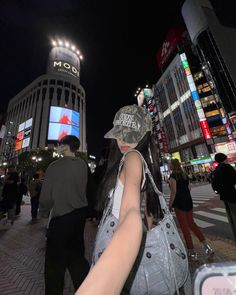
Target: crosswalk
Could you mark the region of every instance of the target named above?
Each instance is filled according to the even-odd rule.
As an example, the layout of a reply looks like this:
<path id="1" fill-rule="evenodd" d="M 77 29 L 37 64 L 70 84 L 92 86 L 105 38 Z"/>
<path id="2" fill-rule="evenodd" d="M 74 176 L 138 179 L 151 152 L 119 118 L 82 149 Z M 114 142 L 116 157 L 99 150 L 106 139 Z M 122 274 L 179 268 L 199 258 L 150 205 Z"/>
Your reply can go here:
<path id="1" fill-rule="evenodd" d="M 220 224 L 218 223 L 220 222 L 224 224 L 228 224 L 228 220 L 226 212 L 227 211 L 223 208 L 209 208 L 205 207 L 198 210 L 197 207 L 205 203 L 210 201 L 217 196 L 213 191 L 210 184 L 208 185 L 209 184 L 201 186 L 196 186 L 191 189 L 191 193 L 193 201 L 194 212 L 194 219 L 197 225 L 201 228 L 206 228 L 213 227 Z M 169 202 L 169 186 L 164 184 L 163 189 L 164 193 L 167 195 L 166 199 L 167 205 Z"/>
<path id="2" fill-rule="evenodd" d="M 201 228 L 208 228 L 216 226 L 220 222 L 223 224 L 228 224 L 228 221 L 226 211 L 224 208 L 206 208 L 202 209 L 202 208 L 198 210 L 197 207 L 204 204 L 204 203 L 209 201 L 217 196 L 213 191 L 210 185 L 205 185 L 201 186 L 196 186 L 191 189 L 191 193 L 193 201 L 194 213 L 194 219 L 197 225 Z M 168 185 L 164 184 L 163 187 L 163 192 L 167 195 L 166 199 L 167 205 L 169 202 L 169 189 Z M 24 195 L 23 200 L 26 204 L 30 204 L 30 198 L 29 196 L 25 196 Z"/>

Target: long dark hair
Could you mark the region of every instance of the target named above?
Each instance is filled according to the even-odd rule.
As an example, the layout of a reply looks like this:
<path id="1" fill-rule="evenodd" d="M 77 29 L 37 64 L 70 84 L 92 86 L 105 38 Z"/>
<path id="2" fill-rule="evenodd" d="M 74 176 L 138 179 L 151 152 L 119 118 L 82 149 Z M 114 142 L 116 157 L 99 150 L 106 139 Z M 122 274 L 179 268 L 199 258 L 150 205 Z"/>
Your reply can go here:
<path id="1" fill-rule="evenodd" d="M 115 187 L 118 173 L 119 165 L 120 161 L 123 156 L 118 147 L 116 140 L 112 139 L 110 146 L 110 151 L 108 157 L 108 162 L 106 171 L 103 179 L 101 185 L 98 190 L 97 201 L 98 199 L 97 206 L 98 210 L 103 210 L 106 204 L 110 191 Z M 162 190 L 162 180 L 159 165 L 158 152 L 157 147 L 152 136 L 149 131 L 138 144 L 135 149 L 141 153 L 145 160 L 157 186 L 159 190 Z M 146 192 L 147 199 L 146 200 L 146 208 L 148 215 L 152 215 L 156 217 L 161 216 L 160 206 L 159 199 L 157 195 L 154 191 L 153 187 L 148 176 L 146 174 L 146 180 L 145 185 L 143 190 Z M 149 149 L 151 153 L 150 157 Z"/>
<path id="2" fill-rule="evenodd" d="M 178 159 L 171 159 L 172 171 L 173 174 L 175 174 L 176 180 L 183 179 L 187 179 L 188 177 L 186 173 L 184 172 Z"/>

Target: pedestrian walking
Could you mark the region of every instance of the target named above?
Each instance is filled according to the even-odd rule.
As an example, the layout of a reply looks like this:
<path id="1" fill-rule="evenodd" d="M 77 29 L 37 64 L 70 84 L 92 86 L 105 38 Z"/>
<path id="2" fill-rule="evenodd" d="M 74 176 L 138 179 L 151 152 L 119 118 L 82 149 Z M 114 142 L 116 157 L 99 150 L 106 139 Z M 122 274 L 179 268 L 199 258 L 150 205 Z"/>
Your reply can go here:
<path id="1" fill-rule="evenodd" d="M 168 270 L 173 257 L 163 259 L 165 251 L 171 251 L 168 244 L 163 243 L 160 248 L 157 244 L 157 235 L 152 241 L 150 248 L 146 248 L 151 233 L 157 229 L 157 223 L 163 212 L 160 205 L 156 185 L 161 188 L 162 177 L 159 171 L 157 150 L 153 139 L 151 135 L 152 125 L 151 117 L 144 108 L 136 105 L 122 107 L 116 114 L 113 122 L 114 126 L 104 137 L 111 139 L 111 143 L 106 172 L 100 187 L 99 207 L 105 210 L 101 221 L 96 239 L 92 262 L 93 267 L 83 284 L 76 294 L 80 295 L 89 294 L 124 294 L 133 294 L 137 295 L 144 294 L 175 294 L 173 272 L 170 276 Z M 159 260 L 155 259 L 160 253 Z M 143 242 L 140 247 L 141 239 Z M 173 284 L 171 289 L 170 284 Z"/>
<path id="2" fill-rule="evenodd" d="M 192 261 L 196 261 L 198 260 L 196 251 L 195 251 L 191 235 L 191 230 L 202 244 L 207 257 L 211 257 L 214 255 L 214 251 L 207 242 L 205 237 L 195 222 L 193 218 L 193 205 L 192 198 L 190 192 L 190 186 L 189 179 L 187 175 L 183 170 L 178 159 L 172 159 L 170 163 L 170 168 L 172 172 L 170 176 L 169 182 L 170 186 L 170 195 L 169 208 L 171 211 L 173 207 L 184 237 L 188 251 L 188 255 Z"/>
<path id="3" fill-rule="evenodd" d="M 48 217 L 50 211 L 50 218 L 47 233 L 45 260 L 45 295 L 62 295 L 64 287 L 64 276 L 67 268 L 72 279 L 75 290 L 77 290 L 89 271 L 89 264 L 84 255 L 84 231 L 87 213 L 87 208 L 88 204 L 86 196 L 86 192 L 88 172 L 88 167 L 84 160 L 75 157 L 75 152 L 79 149 L 80 143 L 79 139 L 71 134 L 62 138 L 59 144 L 60 151 L 63 157 L 51 164 L 47 169 L 43 183 L 40 199 L 40 216 L 44 217 Z"/>
<path id="4" fill-rule="evenodd" d="M 236 191 L 235 187 L 236 183 L 236 171 L 231 165 L 227 163 L 227 156 L 222 153 L 217 153 L 215 156 L 215 160 L 218 164 L 218 165 L 213 173 L 212 180 L 212 185 L 216 191 L 220 194 L 220 198 L 224 203 L 229 223 L 235 240 L 236 242 Z"/>
<path id="5" fill-rule="evenodd" d="M 38 222 L 37 221 L 38 212 L 39 206 L 39 199 L 42 186 L 42 183 L 39 177 L 39 175 L 40 174 L 36 173 L 33 175 L 33 179 L 30 184 L 29 188 L 31 204 L 31 211 L 32 223 Z"/>
<path id="6" fill-rule="evenodd" d="M 15 214 L 16 216 L 20 214 L 21 210 L 21 206 L 23 197 L 23 195 L 27 195 L 28 189 L 27 185 L 26 187 L 25 179 L 23 178 L 21 178 L 21 182 L 18 185 L 18 196 L 16 202 L 16 209 Z"/>
<path id="7" fill-rule="evenodd" d="M 16 203 L 18 196 L 18 185 L 17 187 L 18 179 L 18 173 L 16 172 L 8 172 L 6 176 L 5 181 L 3 188 L 2 195 L 2 199 L 0 205 L 1 209 L 0 210 L 0 220 L 4 217 L 4 213 L 7 213 L 7 220 L 5 221 L 10 221 L 11 225 L 13 225 L 15 217 L 15 213 Z"/>

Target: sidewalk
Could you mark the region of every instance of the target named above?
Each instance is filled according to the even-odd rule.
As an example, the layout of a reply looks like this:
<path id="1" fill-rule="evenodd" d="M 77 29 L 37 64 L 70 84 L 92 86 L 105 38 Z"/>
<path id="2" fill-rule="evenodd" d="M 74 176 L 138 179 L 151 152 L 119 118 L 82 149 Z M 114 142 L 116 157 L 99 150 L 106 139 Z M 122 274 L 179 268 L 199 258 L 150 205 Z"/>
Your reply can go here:
<path id="1" fill-rule="evenodd" d="M 44 238 L 45 230 L 46 220 L 42 220 L 35 224 L 30 224 L 30 205 L 25 204 L 22 208 L 21 216 L 16 219 L 14 225 L 5 230 L 1 225 L 0 232 L 0 295 L 44 295 L 44 277 L 43 279 L 44 265 L 45 237 Z M 236 261 L 236 247 L 232 240 L 226 239 L 221 239 L 218 237 L 207 235 L 207 238 L 211 240 L 211 244 L 214 248 L 216 252 L 213 262 Z M 85 238 L 86 252 L 86 256 L 89 261 L 91 261 L 91 255 L 93 247 L 94 239 L 96 232 L 96 227 L 93 223 L 88 221 L 86 225 Z M 192 273 L 201 265 L 208 262 L 205 258 L 200 245 L 196 240 L 194 240 L 199 256 L 199 262 L 190 262 L 190 269 Z M 68 274 L 66 274 L 64 295 L 70 295 L 75 293 Z"/>
<path id="2" fill-rule="evenodd" d="M 199 261 L 197 262 L 192 262 L 190 263 L 190 267 L 191 273 L 195 273 L 194 272 L 197 268 L 203 264 L 208 263 L 212 263 L 212 262 L 216 263 L 219 262 L 234 261 L 236 264 L 236 243 L 231 239 L 227 238 L 223 238 L 209 233 L 209 230 L 203 230 L 203 232 L 207 239 L 209 243 L 215 250 L 215 254 L 213 259 L 211 260 L 207 260 L 205 256 L 202 248 L 200 243 L 193 236 L 194 244 L 199 255 Z M 216 197 L 193 209 L 196 210 L 203 210 L 209 208 L 224 208 L 224 204 L 223 203 L 219 198 L 217 195 Z"/>

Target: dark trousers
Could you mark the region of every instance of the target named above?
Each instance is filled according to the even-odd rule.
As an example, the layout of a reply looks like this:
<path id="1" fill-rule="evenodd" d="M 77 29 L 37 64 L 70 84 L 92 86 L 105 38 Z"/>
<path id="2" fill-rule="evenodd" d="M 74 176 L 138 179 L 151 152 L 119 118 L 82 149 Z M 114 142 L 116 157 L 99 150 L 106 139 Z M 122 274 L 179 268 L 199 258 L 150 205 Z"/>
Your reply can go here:
<path id="1" fill-rule="evenodd" d="M 33 196 L 35 197 L 31 197 L 31 217 L 33 218 L 37 218 L 38 211 L 39 205 L 39 197 L 37 196 Z"/>
<path id="2" fill-rule="evenodd" d="M 236 203 L 232 203 L 228 201 L 224 201 L 225 206 L 226 210 L 229 223 L 231 227 L 232 231 L 235 241 L 236 243 Z"/>
<path id="3" fill-rule="evenodd" d="M 21 211 L 21 206 L 23 195 L 19 195 L 21 196 L 18 196 L 16 203 L 16 209 L 15 214 L 18 215 Z"/>
<path id="4" fill-rule="evenodd" d="M 47 238 L 45 260 L 45 295 L 62 295 L 64 287 L 64 276 L 67 268 L 72 279 L 75 290 L 77 290 L 89 272 L 89 264 L 84 255 L 84 230 L 87 210 L 85 208 L 81 208 L 59 217 L 53 218 L 50 222 L 47 234 Z"/>

